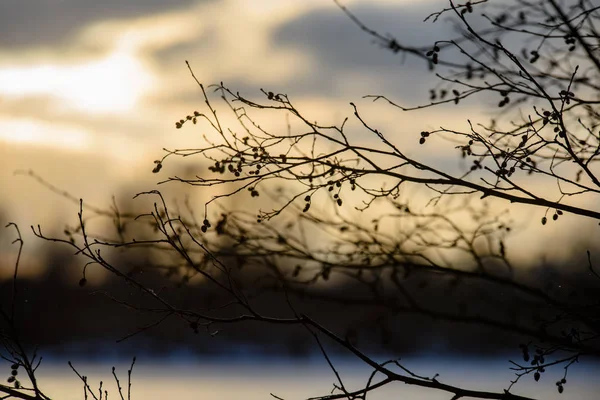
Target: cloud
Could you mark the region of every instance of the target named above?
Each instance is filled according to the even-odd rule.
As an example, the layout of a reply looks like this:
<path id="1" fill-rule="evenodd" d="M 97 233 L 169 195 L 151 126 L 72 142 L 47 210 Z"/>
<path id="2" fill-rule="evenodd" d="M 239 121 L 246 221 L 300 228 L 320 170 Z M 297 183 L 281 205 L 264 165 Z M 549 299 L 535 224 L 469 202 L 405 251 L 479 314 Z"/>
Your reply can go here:
<path id="1" fill-rule="evenodd" d="M 401 54 L 395 54 L 374 42 L 373 38 L 358 27 L 338 8 L 330 7 L 310 11 L 277 27 L 272 33 L 271 40 L 274 49 L 284 48 L 301 51 L 312 60 L 314 68 L 301 75 L 295 76 L 288 86 L 296 92 L 300 91 L 305 92 L 320 91 L 347 92 L 350 87 L 360 91 L 368 90 L 377 91 L 413 93 L 418 90 L 425 91 L 423 86 L 432 78 L 425 62 L 410 57 L 405 60 Z M 439 21 L 434 24 L 423 21 L 430 13 L 439 9 L 439 4 L 421 2 L 393 6 L 387 5 L 356 6 L 350 10 L 365 24 L 383 34 L 391 33 L 402 45 L 431 47 L 435 41 L 449 36 L 453 32 L 450 24 Z"/>
<path id="2" fill-rule="evenodd" d="M 262 18 L 252 15 L 241 14 L 235 3 L 224 2 L 231 7 L 202 11 L 203 32 L 196 39 L 163 48 L 150 55 L 153 63 L 165 76 L 177 71 L 185 73 L 184 60 L 189 60 L 202 83 L 216 83 L 222 81 L 232 89 L 247 94 L 258 93 L 259 88 L 286 93 L 295 98 L 333 98 L 349 101 L 366 94 L 387 94 L 397 99 L 401 96 L 415 102 L 425 101 L 434 78 L 424 61 L 411 58 L 406 59 L 375 44 L 370 36 L 358 28 L 333 2 L 311 6 L 276 18 Z M 406 44 L 413 45 L 432 46 L 436 39 L 447 38 L 453 27 L 441 21 L 435 24 L 421 22 L 425 17 L 439 8 L 439 3 L 423 2 L 391 5 L 373 3 L 352 5 L 352 11 L 366 23 L 384 33 L 389 32 Z M 186 95 L 197 96 L 197 89 L 186 79 L 180 79 L 170 87 L 177 87 L 180 98 Z"/>
<path id="3" fill-rule="evenodd" d="M 132 18 L 150 15 L 189 6 L 199 1 L 206 2 L 216 0 L 130 0 L 126 1 L 118 0 L 107 0 L 103 1 L 89 0 L 3 0 L 0 4 L 0 46 L 7 48 L 18 48 L 47 46 L 63 42 L 89 24 L 105 20 Z"/>

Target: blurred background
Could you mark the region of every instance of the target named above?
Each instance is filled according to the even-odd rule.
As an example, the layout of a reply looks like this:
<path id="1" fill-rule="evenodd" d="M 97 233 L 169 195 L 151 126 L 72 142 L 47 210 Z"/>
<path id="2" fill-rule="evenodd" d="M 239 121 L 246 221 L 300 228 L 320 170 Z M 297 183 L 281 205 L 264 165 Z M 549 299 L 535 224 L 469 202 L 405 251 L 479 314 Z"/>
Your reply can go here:
<path id="1" fill-rule="evenodd" d="M 57 398 L 81 398 L 77 380 L 65 364 L 66 359 L 79 360 L 89 376 L 108 374 L 108 364 L 125 366 L 132 355 L 139 354 L 139 390 L 149 390 L 138 398 L 164 398 L 160 391 L 165 385 L 182 389 L 178 398 L 267 398 L 270 391 L 289 399 L 325 393 L 334 379 L 308 339 L 289 333 L 282 342 L 274 342 L 269 331 L 244 327 L 212 342 L 183 328 L 159 330 L 152 335 L 114 346 L 114 341 L 127 334 L 134 322 L 127 310 L 117 310 L 101 298 L 79 287 L 80 269 L 70 266 L 69 254 L 31 236 L 29 225 L 41 225 L 46 233 L 62 232 L 66 224 L 76 222 L 78 205 L 28 175 L 29 170 L 89 205 L 109 207 L 113 200 L 124 203 L 139 191 L 159 188 L 172 200 L 188 195 L 199 202 L 211 196 L 174 183 L 158 185 L 167 175 L 152 175 L 153 161 L 164 154 L 162 149 L 193 148 L 203 138 L 201 126 L 175 130 L 175 122 L 202 105 L 203 99 L 185 64 L 188 59 L 198 79 L 205 84 L 222 83 L 248 97 L 263 99 L 260 89 L 287 94 L 308 119 L 337 125 L 353 112 L 348 102 L 354 101 L 382 131 L 387 132 L 408 152 L 417 151 L 419 131 L 454 125 L 464 126 L 466 117 L 486 119 L 496 100 L 463 105 L 459 114 L 451 105 L 407 114 L 361 97 L 368 94 L 384 94 L 402 104 L 415 105 L 427 101 L 432 78 L 424 63 L 398 56 L 381 48 L 355 26 L 331 0 L 132 0 L 128 1 L 58 0 L 3 0 L 0 4 L 0 223 L 16 222 L 21 228 L 26 243 L 20 275 L 28 279 L 26 286 L 29 303 L 23 306 L 30 332 L 44 332 L 28 339 L 40 344 L 40 352 L 48 354 L 41 377 Z M 456 372 L 456 362 L 485 388 L 489 379 L 498 391 L 512 379 L 507 362 L 496 363 L 489 361 L 505 360 L 511 346 L 484 346 L 488 332 L 482 331 L 476 341 L 456 331 L 450 339 L 442 331 L 418 345 L 400 347 L 425 374 L 446 373 L 458 382 L 466 375 Z M 506 244 L 511 256 L 525 266 L 536 267 L 542 259 L 560 266 L 581 254 L 591 240 L 593 224 L 571 216 L 562 217 L 560 229 L 539 229 L 543 210 L 514 207 L 510 209 L 517 228 Z M 427 15 L 447 5 L 446 0 L 347 0 L 343 2 L 367 24 L 413 45 L 427 45 L 454 32 L 451 23 L 422 23 Z M 8 289 L 15 253 L 13 230 L 0 231 L 0 256 L 2 287 Z M 420 158 L 460 169 L 459 153 L 447 152 L 452 146 L 432 146 Z M 445 365 L 433 364 L 440 349 L 449 354 Z M 318 382 L 321 390 L 317 394 L 306 388 L 306 382 Z M 119 292 L 118 282 L 107 279 L 99 282 Z M 172 168 L 198 168 L 192 159 Z M 593 390 L 591 381 L 581 390 L 583 400 Z M 581 368 L 580 382 L 593 370 Z M 406 335 L 417 335 L 421 328 L 418 324 Z M 443 398 L 425 392 L 423 399 Z M 487 354 L 486 360 L 467 358 L 483 354 Z M 544 399 L 555 395 L 552 386 Z M 477 377 L 483 369 L 491 373 Z M 349 376 L 360 376 L 352 369 Z"/>

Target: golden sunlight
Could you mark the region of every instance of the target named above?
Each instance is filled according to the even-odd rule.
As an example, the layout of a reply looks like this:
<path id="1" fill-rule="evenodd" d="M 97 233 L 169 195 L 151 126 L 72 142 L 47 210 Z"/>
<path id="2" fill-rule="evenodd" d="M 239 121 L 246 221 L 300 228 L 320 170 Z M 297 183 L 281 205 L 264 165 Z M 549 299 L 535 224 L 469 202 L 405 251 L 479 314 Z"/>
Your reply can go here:
<path id="1" fill-rule="evenodd" d="M 0 95 L 10 97 L 48 96 L 62 102 L 65 107 L 73 108 L 90 113 L 120 113 L 130 111 L 135 105 L 144 89 L 150 86 L 150 77 L 145 71 L 143 66 L 131 55 L 116 52 L 105 58 L 78 65 L 38 65 L 22 67 L 0 68 Z"/>
<path id="2" fill-rule="evenodd" d="M 0 141 L 4 141 L 15 142 L 25 144 L 39 144 L 73 150 L 83 150 L 89 148 L 91 144 L 89 133 L 72 127 L 62 126 L 51 123 L 35 120 L 11 119 L 0 119 Z"/>

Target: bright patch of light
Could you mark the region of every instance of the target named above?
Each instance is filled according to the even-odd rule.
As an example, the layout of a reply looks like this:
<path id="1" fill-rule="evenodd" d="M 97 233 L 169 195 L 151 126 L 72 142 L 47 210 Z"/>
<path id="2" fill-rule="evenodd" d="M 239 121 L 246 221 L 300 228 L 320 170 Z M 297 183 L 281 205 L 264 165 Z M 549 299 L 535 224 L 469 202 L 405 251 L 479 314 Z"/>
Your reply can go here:
<path id="1" fill-rule="evenodd" d="M 39 96 L 50 96 L 64 102 L 64 106 L 75 108 L 81 111 L 93 113 L 116 113 L 130 111 L 145 90 L 150 86 L 150 77 L 145 71 L 143 66 L 130 54 L 114 53 L 104 59 L 77 65 L 43 65 L 12 68 L 0 68 L 0 95 L 14 97 Z"/>
<path id="2" fill-rule="evenodd" d="M 5 141 L 26 144 L 46 145 L 56 147 L 78 150 L 82 150 L 88 148 L 90 144 L 89 134 L 83 131 L 68 127 L 63 127 L 53 124 L 29 120 L 0 120 L 0 141 Z"/>

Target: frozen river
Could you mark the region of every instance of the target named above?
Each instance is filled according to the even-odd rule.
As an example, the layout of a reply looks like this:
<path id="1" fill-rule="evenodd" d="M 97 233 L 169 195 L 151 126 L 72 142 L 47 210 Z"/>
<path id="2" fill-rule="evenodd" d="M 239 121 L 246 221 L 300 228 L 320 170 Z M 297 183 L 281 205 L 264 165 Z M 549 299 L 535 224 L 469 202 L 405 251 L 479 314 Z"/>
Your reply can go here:
<path id="1" fill-rule="evenodd" d="M 330 393 L 335 377 L 323 359 L 252 358 L 227 360 L 221 359 L 193 359 L 178 357 L 163 359 L 146 359 L 138 357 L 132 376 L 131 400 L 144 399 L 243 399 L 247 400 L 272 399 L 271 393 L 285 399 L 303 399 Z M 503 391 L 514 377 L 507 360 L 496 360 L 478 361 L 462 358 L 449 359 L 411 358 L 403 361 L 403 365 L 422 375 L 431 376 L 439 374 L 438 380 L 450 384 L 488 391 Z M 572 366 L 564 392 L 561 396 L 556 389 L 555 382 L 562 377 L 562 368 L 546 372 L 537 384 L 532 376 L 524 377 L 512 391 L 516 394 L 547 400 L 559 399 L 580 400 L 592 400 L 600 398 L 600 366 L 580 363 Z M 82 383 L 67 365 L 67 360 L 53 359 L 42 364 L 39 373 L 41 386 L 53 399 L 76 400 L 84 399 Z M 104 388 L 109 389 L 109 399 L 119 399 L 111 369 L 114 364 L 123 388 L 127 387 L 127 371 L 130 363 L 122 359 L 112 363 L 108 360 L 92 362 L 81 360 L 72 362 L 80 373 L 89 377 L 90 386 L 96 389 L 100 380 L 104 381 Z M 419 388 L 399 383 L 395 383 L 373 391 L 367 398 L 372 400 L 398 398 L 410 400 L 449 400 L 452 396 L 448 393 Z M 364 387 L 368 374 L 367 370 L 345 360 L 338 360 L 336 365 L 346 386 L 350 389 L 358 389 Z"/>

